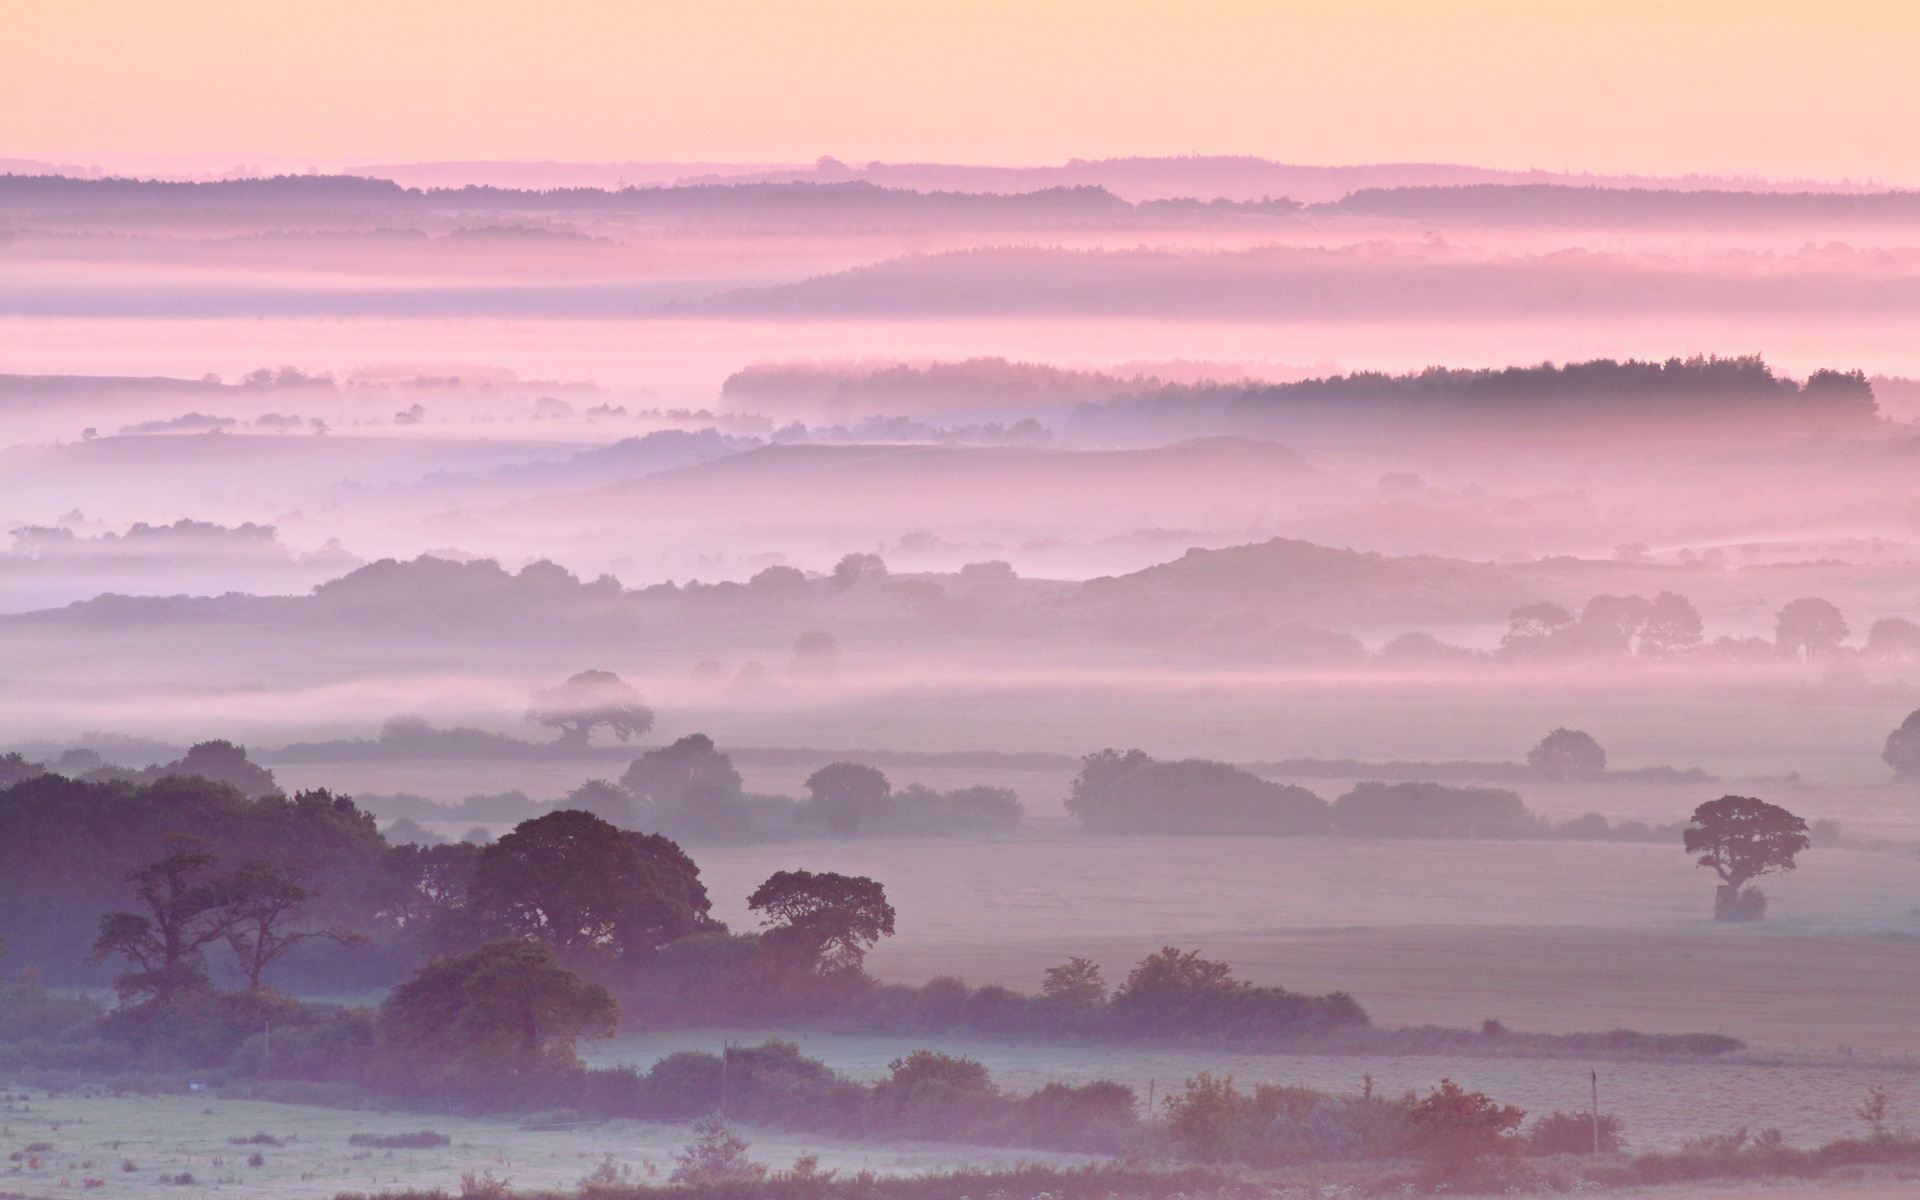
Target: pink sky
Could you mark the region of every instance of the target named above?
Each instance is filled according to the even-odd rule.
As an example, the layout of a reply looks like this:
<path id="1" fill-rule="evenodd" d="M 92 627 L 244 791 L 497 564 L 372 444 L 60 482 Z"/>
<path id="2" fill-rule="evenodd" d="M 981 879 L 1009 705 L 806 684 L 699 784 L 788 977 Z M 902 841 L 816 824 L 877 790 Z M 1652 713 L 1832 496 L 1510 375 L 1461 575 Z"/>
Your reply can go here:
<path id="1" fill-rule="evenodd" d="M 1881 0 L 808 0 L 0 0 L 0 155 L 108 165 L 179 160 L 212 166 L 465 158 L 493 159 L 807 161 L 826 153 L 851 161 L 1045 162 L 1126 154 L 1249 153 L 1293 162 L 1452 161 L 1506 167 L 1661 173 L 1703 172 L 1919 183 L 1920 8 Z"/>

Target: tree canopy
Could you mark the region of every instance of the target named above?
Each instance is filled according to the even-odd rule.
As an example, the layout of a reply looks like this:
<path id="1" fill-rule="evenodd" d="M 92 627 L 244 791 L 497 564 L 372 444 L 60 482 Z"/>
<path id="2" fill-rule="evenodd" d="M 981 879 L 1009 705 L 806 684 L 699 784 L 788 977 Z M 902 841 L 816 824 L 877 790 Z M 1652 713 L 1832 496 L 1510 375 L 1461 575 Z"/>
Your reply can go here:
<path id="1" fill-rule="evenodd" d="M 1605 774 L 1607 759 L 1605 751 L 1592 736 L 1584 732 L 1561 727 L 1553 730 L 1528 752 L 1527 758 L 1530 768 L 1545 778 L 1558 781 L 1596 779 Z"/>
<path id="2" fill-rule="evenodd" d="M 591 669 L 572 676 L 561 685 L 535 693 L 526 719 L 560 731 L 562 745 L 586 746 L 595 728 L 605 727 L 623 742 L 648 731 L 654 723 L 654 714 L 637 691 L 624 683 L 615 673 Z"/>
<path id="3" fill-rule="evenodd" d="M 1793 871 L 1797 856 L 1811 845 L 1806 821 L 1783 808 L 1751 797 L 1730 795 L 1698 805 L 1682 837 L 1686 853 L 1698 855 L 1697 864 L 1714 870 L 1724 882 L 1716 896 L 1716 918 L 1722 920 L 1751 920 L 1764 913 L 1764 896 L 1743 897 L 1741 890 L 1747 882 L 1767 873 Z"/>
<path id="4" fill-rule="evenodd" d="M 1883 761 L 1893 768 L 1897 779 L 1920 779 L 1920 710 L 1915 710 L 1906 717 L 1902 724 L 1888 734 L 1881 757 Z"/>
<path id="5" fill-rule="evenodd" d="M 472 952 L 434 959 L 397 988 L 381 1006 L 380 1021 L 386 1041 L 419 1081 L 475 1082 L 578 1066 L 575 1044 L 583 1036 L 611 1036 L 619 1019 L 618 1007 L 604 987 L 585 981 L 561 964 L 546 944 L 526 939 L 505 939 L 485 944 Z"/>
<path id="6" fill-rule="evenodd" d="M 766 942 L 802 955 L 819 970 L 826 972 L 859 969 L 866 953 L 882 937 L 894 934 L 895 911 L 887 900 L 883 886 L 872 878 L 798 870 L 776 872 L 748 897 L 748 909 L 766 914 L 766 922 L 774 926 L 765 935 Z"/>
<path id="7" fill-rule="evenodd" d="M 709 902 L 695 866 L 671 842 L 657 836 L 625 832 L 588 812 L 562 809 L 524 823 L 479 853 L 470 885 L 470 903 L 481 920 L 507 936 L 544 938 L 569 962 L 627 958 L 645 953 L 710 925 Z"/>

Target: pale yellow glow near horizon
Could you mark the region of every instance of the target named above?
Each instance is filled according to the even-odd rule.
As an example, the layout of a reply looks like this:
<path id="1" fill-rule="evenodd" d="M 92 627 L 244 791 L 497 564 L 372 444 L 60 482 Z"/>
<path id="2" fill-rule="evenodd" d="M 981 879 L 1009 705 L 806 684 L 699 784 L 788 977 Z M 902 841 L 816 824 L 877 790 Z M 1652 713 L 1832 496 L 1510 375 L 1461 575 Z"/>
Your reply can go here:
<path id="1" fill-rule="evenodd" d="M 262 156 L 323 161 L 469 159 L 807 161 L 826 153 L 850 160 L 1054 163 L 1075 156 L 1243 153 L 1296 162 L 1449 161 L 1526 168 L 1920 181 L 1920 5 L 1869 0 L 1696 0 L 1321 0 L 1269 3 L 1053 0 L 540 0 L 0 0 L 0 155 L 75 161 L 143 156 L 235 162 Z"/>

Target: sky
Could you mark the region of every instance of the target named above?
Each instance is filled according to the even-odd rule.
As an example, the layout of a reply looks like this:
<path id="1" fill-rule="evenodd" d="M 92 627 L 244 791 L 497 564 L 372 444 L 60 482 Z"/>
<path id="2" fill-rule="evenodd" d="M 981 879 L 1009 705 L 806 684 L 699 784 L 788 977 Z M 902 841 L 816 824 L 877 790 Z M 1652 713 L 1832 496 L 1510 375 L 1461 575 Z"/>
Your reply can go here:
<path id="1" fill-rule="evenodd" d="M 1441 161 L 1526 169 L 1735 174 L 1919 184 L 1920 5 L 1856 0 L 869 0 L 0 0 L 0 155 L 114 166 L 175 160 L 201 164 L 464 160 L 809 162 L 816 159 L 1037 164 L 1121 155 L 1249 154 L 1298 163 Z"/>

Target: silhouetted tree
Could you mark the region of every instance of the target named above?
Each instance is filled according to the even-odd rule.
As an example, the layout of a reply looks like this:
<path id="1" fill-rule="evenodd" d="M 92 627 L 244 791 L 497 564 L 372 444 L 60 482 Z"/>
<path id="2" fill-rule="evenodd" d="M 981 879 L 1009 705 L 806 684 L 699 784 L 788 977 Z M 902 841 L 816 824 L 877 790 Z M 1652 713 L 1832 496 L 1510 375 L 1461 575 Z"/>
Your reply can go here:
<path id="1" fill-rule="evenodd" d="M 1807 822 L 1785 809 L 1754 798 L 1730 795 L 1698 806 L 1682 836 L 1686 853 L 1699 855 L 1698 865 L 1714 869 L 1723 882 L 1716 891 L 1715 919 L 1721 921 L 1753 921 L 1764 917 L 1765 898 L 1758 888 L 1742 888 L 1748 881 L 1772 871 L 1793 871 L 1798 854 L 1810 847 Z"/>
<path id="2" fill-rule="evenodd" d="M 1829 656 L 1837 650 L 1850 632 L 1838 608 L 1828 601 L 1818 598 L 1801 598 L 1790 602 L 1776 615 L 1775 651 L 1784 657 L 1815 658 Z"/>
<path id="3" fill-rule="evenodd" d="M 1652 601 L 1640 634 L 1639 651 L 1643 656 L 1670 657 L 1691 652 L 1700 646 L 1703 640 L 1703 623 L 1697 610 L 1686 597 L 1670 591 L 1662 591 Z"/>
<path id="4" fill-rule="evenodd" d="M 638 693 L 610 671 L 587 670 L 573 676 L 559 686 L 536 693 L 527 714 L 528 720 L 561 731 L 559 745 L 578 748 L 586 746 L 594 729 L 604 726 L 623 742 L 652 728 L 655 715 Z"/>
<path id="5" fill-rule="evenodd" d="M 1058 1007 L 1078 1011 L 1095 1009 L 1105 1002 L 1107 989 L 1100 967 L 1089 959 L 1072 956 L 1064 964 L 1046 969 L 1041 987 L 1041 995 L 1045 1001 Z"/>
<path id="6" fill-rule="evenodd" d="M 870 766 L 848 762 L 835 762 L 819 768 L 805 782 L 813 803 L 824 812 L 828 828 L 834 833 L 849 836 L 857 833 L 869 818 L 884 814 L 892 795 L 890 782 L 882 772 Z"/>
<path id="7" fill-rule="evenodd" d="M 1862 369 L 1844 372 L 1828 369 L 1815 370 L 1800 390 L 1798 407 L 1803 415 L 1824 421 L 1856 422 L 1872 420 L 1878 413 L 1877 401 L 1871 384 Z"/>
<path id="8" fill-rule="evenodd" d="M 1920 657 L 1920 625 L 1901 617 L 1885 617 L 1875 621 L 1869 631 L 1864 651 L 1870 656 L 1889 661 L 1909 661 Z"/>
<path id="9" fill-rule="evenodd" d="M 1603 748 L 1588 733 L 1557 727 L 1542 739 L 1527 755 L 1528 763 L 1533 770 L 1544 777 L 1555 781 L 1590 780 L 1602 777 L 1606 769 L 1607 757 Z"/>
<path id="10" fill-rule="evenodd" d="M 748 909 L 766 914 L 765 923 L 772 925 L 763 940 L 781 952 L 793 954 L 821 972 L 852 970 L 861 967 L 866 952 L 882 937 L 894 934 L 895 911 L 886 899 L 883 885 L 870 878 L 800 870 L 776 872 L 748 897 Z"/>
<path id="11" fill-rule="evenodd" d="M 836 639 L 824 631 L 815 629 L 801 634 L 793 644 L 793 669 L 796 673 L 820 676 L 832 674 L 838 667 L 839 648 Z"/>
<path id="12" fill-rule="evenodd" d="M 184 757 L 160 768 L 165 774 L 200 777 L 213 782 L 229 784 L 251 800 L 281 791 L 271 771 L 252 763 L 248 758 L 245 748 L 225 740 L 213 740 L 193 745 Z"/>
<path id="13" fill-rule="evenodd" d="M 1500 650 L 1503 654 L 1516 658 L 1535 658 L 1551 656 L 1559 650 L 1567 632 L 1576 624 L 1573 615 L 1557 604 L 1542 602 L 1519 607 L 1511 611 L 1509 631 L 1502 637 Z"/>
<path id="14" fill-rule="evenodd" d="M 164 1005 L 182 993 L 210 988 L 203 949 L 227 936 L 235 918 L 229 906 L 233 896 L 228 880 L 217 872 L 218 860 L 202 839 L 182 837 L 171 839 L 172 851 L 166 857 L 130 872 L 126 878 L 146 912 L 115 911 L 99 918 L 99 933 L 91 948 L 89 962 L 97 963 L 116 955 L 126 960 L 130 968 L 115 980 L 123 1001 L 145 995 Z"/>
<path id="15" fill-rule="evenodd" d="M 1630 652 L 1651 614 L 1652 605 L 1639 595 L 1624 596 L 1600 595 L 1592 598 L 1582 609 L 1579 622 L 1580 638 L 1584 652 L 1595 655 L 1624 656 Z"/>
<path id="16" fill-rule="evenodd" d="M 622 831 L 585 811 L 559 810 L 521 824 L 479 853 L 470 885 L 470 904 L 479 918 L 503 934 L 547 941 L 571 962 L 634 957 L 711 926 L 709 904 L 692 863 L 667 839 Z"/>
<path id="17" fill-rule="evenodd" d="M 1231 764 L 1195 759 L 1163 763 L 1136 749 L 1123 753 L 1110 749 L 1087 755 L 1073 784 L 1065 807 L 1093 832 L 1121 834 L 1178 833 L 1230 833 L 1276 835 L 1318 834 L 1329 830 L 1329 805 L 1309 789 L 1264 779 Z"/>
<path id="18" fill-rule="evenodd" d="M 265 862 L 243 862 L 225 881 L 230 894 L 229 921 L 224 936 L 252 990 L 259 990 L 264 969 L 303 942 L 318 939 L 342 945 L 363 945 L 369 940 L 357 932 L 340 928 L 311 928 L 306 925 L 306 907 L 318 894 L 300 885 L 289 873 Z"/>
<path id="19" fill-rule="evenodd" d="M 481 1083 L 579 1066 L 574 1046 L 579 1038 L 611 1036 L 620 1011 L 605 987 L 584 981 L 557 961 L 550 947 L 536 941 L 510 939 L 488 943 L 470 953 L 436 958 L 396 988 L 380 1008 L 380 1031 L 391 1053 L 408 1068 L 417 1084 Z"/>
<path id="20" fill-rule="evenodd" d="M 1920 779 L 1920 710 L 1915 710 L 1906 717 L 1902 724 L 1887 736 L 1882 756 L 1883 761 L 1893 768 L 1897 779 Z"/>
<path id="21" fill-rule="evenodd" d="M 863 553 L 852 553 L 843 557 L 835 566 L 830 578 L 831 587 L 836 591 L 846 591 L 864 581 L 885 579 L 889 572 L 880 555 Z"/>

